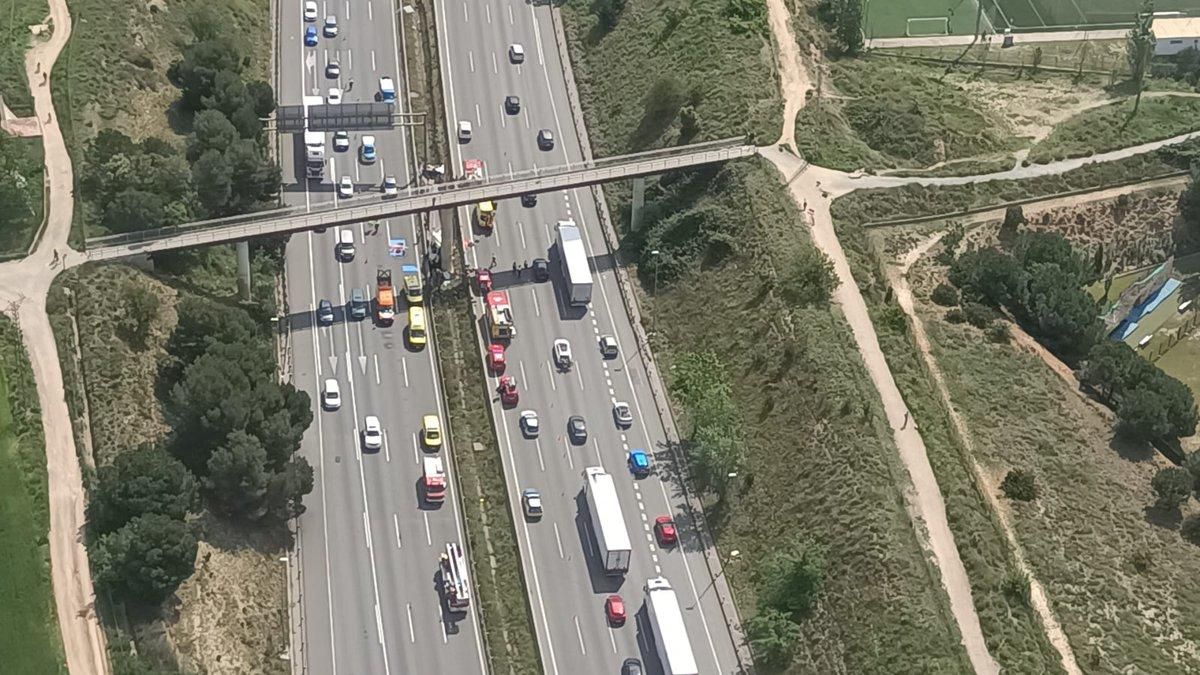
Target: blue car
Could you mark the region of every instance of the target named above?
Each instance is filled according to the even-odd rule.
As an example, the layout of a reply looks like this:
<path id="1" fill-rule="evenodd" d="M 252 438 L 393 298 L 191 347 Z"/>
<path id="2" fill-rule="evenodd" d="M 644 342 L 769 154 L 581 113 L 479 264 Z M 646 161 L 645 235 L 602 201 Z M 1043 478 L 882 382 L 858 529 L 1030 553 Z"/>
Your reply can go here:
<path id="1" fill-rule="evenodd" d="M 628 453 L 628 465 L 630 470 L 635 476 L 640 478 L 649 475 L 650 471 L 650 461 L 649 457 L 643 449 L 634 449 Z"/>
<path id="2" fill-rule="evenodd" d="M 306 46 L 313 47 L 317 46 L 318 42 L 318 32 L 316 27 L 311 25 L 306 27 L 304 35 L 304 42 Z"/>

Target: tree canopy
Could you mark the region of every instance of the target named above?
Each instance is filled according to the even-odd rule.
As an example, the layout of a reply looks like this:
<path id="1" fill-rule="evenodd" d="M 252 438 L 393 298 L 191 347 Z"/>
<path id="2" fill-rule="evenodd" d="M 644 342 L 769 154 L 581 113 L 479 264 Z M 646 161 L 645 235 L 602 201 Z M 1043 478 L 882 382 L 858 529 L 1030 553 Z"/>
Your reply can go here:
<path id="1" fill-rule="evenodd" d="M 197 507 L 197 486 L 194 477 L 182 463 L 161 449 L 150 446 L 144 446 L 118 455 L 112 463 L 98 468 L 96 481 L 89 496 L 88 520 L 92 535 L 108 533 L 121 527 L 134 518 L 146 515 L 161 515 L 180 520 Z"/>
<path id="2" fill-rule="evenodd" d="M 165 515 L 151 514 L 134 518 L 119 529 L 100 537 L 91 549 L 91 561 L 96 582 L 99 587 L 148 605 L 160 603 L 175 591 L 179 584 L 192 574 L 198 547 L 196 539 L 187 524 Z"/>

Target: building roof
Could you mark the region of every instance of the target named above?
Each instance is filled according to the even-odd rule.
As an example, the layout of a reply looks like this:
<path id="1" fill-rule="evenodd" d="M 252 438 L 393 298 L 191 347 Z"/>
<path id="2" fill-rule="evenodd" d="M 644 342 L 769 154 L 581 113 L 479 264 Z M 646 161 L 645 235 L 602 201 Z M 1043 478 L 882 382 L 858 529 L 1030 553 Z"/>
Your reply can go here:
<path id="1" fill-rule="evenodd" d="M 1200 17 L 1162 17 L 1155 18 L 1152 25 L 1153 31 L 1157 40 L 1188 38 L 1200 38 Z"/>

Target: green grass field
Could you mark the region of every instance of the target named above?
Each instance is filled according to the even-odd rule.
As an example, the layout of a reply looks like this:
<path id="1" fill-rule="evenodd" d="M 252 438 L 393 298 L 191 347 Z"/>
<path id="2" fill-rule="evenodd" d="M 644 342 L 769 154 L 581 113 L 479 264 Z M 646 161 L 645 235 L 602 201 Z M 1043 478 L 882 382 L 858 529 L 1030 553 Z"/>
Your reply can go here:
<path id="1" fill-rule="evenodd" d="M 29 367 L 17 328 L 6 317 L 0 320 L 0 607 L 0 653 L 5 673 L 66 673 L 50 583 L 47 554 L 48 510 L 44 448 L 36 395 Z"/>
<path id="2" fill-rule="evenodd" d="M 968 35 L 973 34 L 980 1 L 984 6 L 983 28 L 988 32 L 1003 32 L 1006 28 L 1031 31 L 1123 28 L 1131 26 L 1140 3 L 1136 0 L 907 0 L 903 3 L 892 0 L 868 0 L 864 29 L 868 38 L 919 36 L 927 34 L 944 34 L 946 27 L 950 35 Z M 1200 13 L 1200 0 L 1158 0 L 1154 7 L 1157 12 L 1180 11 L 1192 14 Z M 936 17 L 948 19 L 942 23 L 919 20 Z"/>
<path id="3" fill-rule="evenodd" d="M 1136 116 L 1130 118 L 1133 102 L 1127 100 L 1086 111 L 1056 126 L 1047 138 L 1033 147 L 1028 156 L 1029 163 L 1041 163 L 1105 152 L 1180 135 L 1200 129 L 1200 98 L 1180 96 L 1156 96 L 1144 98 Z"/>

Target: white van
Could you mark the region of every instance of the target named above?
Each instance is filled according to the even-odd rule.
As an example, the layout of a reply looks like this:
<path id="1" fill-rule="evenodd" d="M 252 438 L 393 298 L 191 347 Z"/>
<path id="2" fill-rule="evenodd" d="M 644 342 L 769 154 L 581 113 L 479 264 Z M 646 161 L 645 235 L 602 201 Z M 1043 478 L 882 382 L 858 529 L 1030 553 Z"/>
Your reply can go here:
<path id="1" fill-rule="evenodd" d="M 338 230 L 338 242 L 336 248 L 336 254 L 342 262 L 348 262 L 354 259 L 355 251 L 355 242 L 353 230 L 347 227 L 343 227 Z"/>

